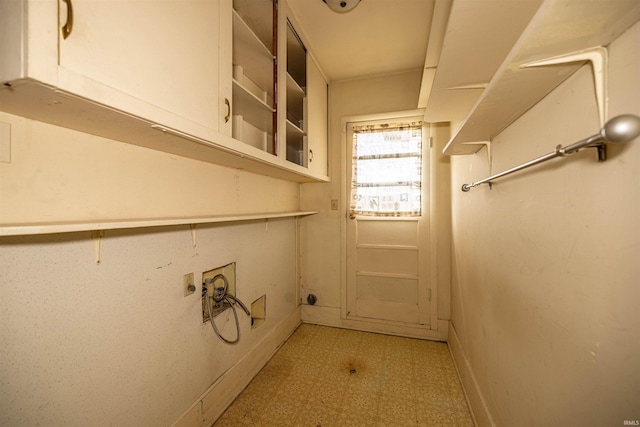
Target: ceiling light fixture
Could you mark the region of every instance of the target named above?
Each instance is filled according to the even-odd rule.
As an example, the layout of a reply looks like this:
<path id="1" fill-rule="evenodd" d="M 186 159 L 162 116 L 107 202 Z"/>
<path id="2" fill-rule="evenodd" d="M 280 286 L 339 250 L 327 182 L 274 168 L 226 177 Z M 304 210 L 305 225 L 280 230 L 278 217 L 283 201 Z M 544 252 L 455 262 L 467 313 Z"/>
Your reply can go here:
<path id="1" fill-rule="evenodd" d="M 344 13 L 348 12 L 352 10 L 359 4 L 360 0 L 323 0 L 332 11 L 340 13 Z"/>

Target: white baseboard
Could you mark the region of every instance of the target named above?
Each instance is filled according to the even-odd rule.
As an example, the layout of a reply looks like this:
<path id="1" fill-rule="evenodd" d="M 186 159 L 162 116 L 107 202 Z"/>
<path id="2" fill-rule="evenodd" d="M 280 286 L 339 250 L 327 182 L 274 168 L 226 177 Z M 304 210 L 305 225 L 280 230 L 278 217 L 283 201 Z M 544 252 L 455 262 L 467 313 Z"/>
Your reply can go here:
<path id="1" fill-rule="evenodd" d="M 249 352 L 224 374 L 198 398 L 195 402 L 171 427 L 200 427 L 211 426 L 223 413 L 227 408 L 266 364 L 285 341 L 301 323 L 301 311 L 299 306 L 286 318 L 282 321 Z"/>
<path id="2" fill-rule="evenodd" d="M 326 326 L 341 327 L 340 307 L 327 307 L 315 305 L 314 306 L 303 304 L 301 307 L 302 311 L 301 314 L 303 322 L 313 324 Z"/>
<path id="3" fill-rule="evenodd" d="M 453 325 L 450 323 L 448 345 L 462 385 L 464 390 L 465 395 L 475 423 L 477 427 L 495 426 L 481 393 L 470 365 L 462 348 L 461 343 Z"/>
<path id="4" fill-rule="evenodd" d="M 425 327 L 397 324 L 381 321 L 368 321 L 364 319 L 341 319 L 341 308 L 302 305 L 302 322 L 307 323 L 349 329 L 393 335 L 438 341 L 447 341 L 448 335 L 448 326 L 449 322 L 446 320 L 439 320 L 438 325 L 438 330 L 432 330 Z"/>

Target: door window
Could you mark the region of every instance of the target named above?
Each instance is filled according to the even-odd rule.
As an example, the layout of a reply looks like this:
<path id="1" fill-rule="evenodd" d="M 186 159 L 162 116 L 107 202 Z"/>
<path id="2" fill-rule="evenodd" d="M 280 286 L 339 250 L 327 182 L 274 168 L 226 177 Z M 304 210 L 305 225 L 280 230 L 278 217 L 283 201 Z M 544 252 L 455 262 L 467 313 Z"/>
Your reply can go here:
<path id="1" fill-rule="evenodd" d="M 422 167 L 422 121 L 405 121 L 404 122 L 368 124 L 354 126 L 353 131 L 352 172 L 350 203 L 350 215 L 408 217 L 421 215 Z"/>

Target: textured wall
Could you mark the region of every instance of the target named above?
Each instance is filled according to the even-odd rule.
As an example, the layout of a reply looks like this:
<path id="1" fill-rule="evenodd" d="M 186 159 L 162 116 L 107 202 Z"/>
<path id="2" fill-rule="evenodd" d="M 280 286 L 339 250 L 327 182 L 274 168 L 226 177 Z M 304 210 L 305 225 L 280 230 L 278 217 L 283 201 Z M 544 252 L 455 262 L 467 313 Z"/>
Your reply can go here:
<path id="1" fill-rule="evenodd" d="M 283 219 L 197 227 L 197 247 L 193 247 L 190 229 L 185 226 L 126 231 L 107 231 L 104 238 L 101 265 L 94 262 L 93 244 L 87 233 L 1 238 L 0 329 L 0 424 L 6 426 L 32 425 L 73 426 L 99 425 L 158 426 L 171 425 L 221 375 L 252 349 L 280 322 L 296 309 L 295 257 L 295 219 Z M 263 294 L 267 294 L 267 320 L 256 329 L 251 329 L 249 318 L 239 309 L 241 325 L 241 342 L 233 346 L 224 343 L 215 336 L 209 323 L 203 324 L 199 284 L 195 294 L 183 297 L 182 275 L 194 271 L 197 284 L 203 271 L 232 262 L 237 261 L 237 296 L 248 306 Z M 216 319 L 223 334 L 232 338 L 235 333 L 234 317 L 227 312 Z"/>
<path id="2" fill-rule="evenodd" d="M 296 219 L 198 225 L 194 249 L 189 226 L 106 231 L 102 246 L 102 264 L 96 264 L 90 232 L 36 236 L 0 238 L 0 425 L 168 425 L 177 420 L 219 376 L 250 352 L 283 320 L 296 310 Z M 1 113 L 0 121 L 11 124 L 11 162 L 0 163 L 0 223 L 17 223 L 166 217 L 288 211 L 299 209 L 298 184 L 150 150 Z M 222 343 L 202 320 L 199 282 L 203 271 L 237 261 L 237 294 L 247 305 L 267 293 L 267 322 L 251 331 L 248 318 L 241 312 L 242 338 L 236 347 Z M 198 290 L 193 296 L 183 297 L 182 276 L 194 271 Z M 234 320 L 228 314 L 218 320 L 226 334 L 234 334 Z"/>

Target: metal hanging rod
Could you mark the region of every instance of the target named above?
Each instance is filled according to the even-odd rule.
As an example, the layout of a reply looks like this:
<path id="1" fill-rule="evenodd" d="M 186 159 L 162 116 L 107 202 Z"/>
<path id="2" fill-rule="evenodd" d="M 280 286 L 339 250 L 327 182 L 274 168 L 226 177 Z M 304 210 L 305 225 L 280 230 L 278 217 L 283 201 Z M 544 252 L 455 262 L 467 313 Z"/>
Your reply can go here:
<path id="1" fill-rule="evenodd" d="M 634 139 L 640 135 L 640 117 L 633 115 L 620 115 L 609 120 L 602 128 L 599 133 L 570 145 L 563 147 L 558 145 L 554 151 L 522 164 L 476 182 L 465 184 L 461 188 L 463 192 L 468 192 L 471 188 L 487 182 L 491 187 L 491 181 L 529 167 L 557 157 L 565 157 L 574 153 L 583 148 L 592 147 L 598 149 L 598 161 L 602 161 L 606 160 L 606 143 L 625 143 Z"/>

